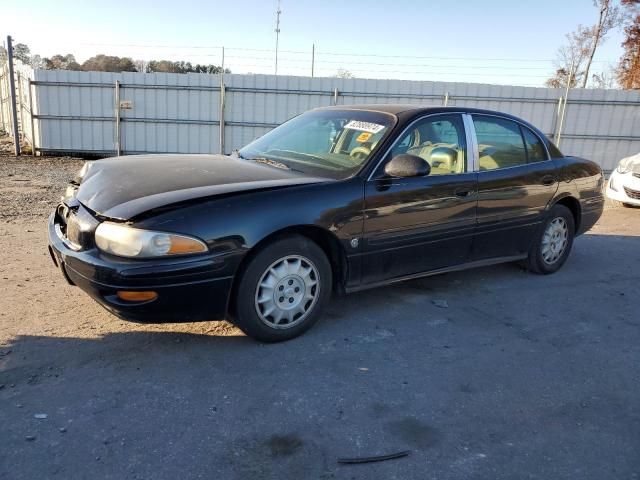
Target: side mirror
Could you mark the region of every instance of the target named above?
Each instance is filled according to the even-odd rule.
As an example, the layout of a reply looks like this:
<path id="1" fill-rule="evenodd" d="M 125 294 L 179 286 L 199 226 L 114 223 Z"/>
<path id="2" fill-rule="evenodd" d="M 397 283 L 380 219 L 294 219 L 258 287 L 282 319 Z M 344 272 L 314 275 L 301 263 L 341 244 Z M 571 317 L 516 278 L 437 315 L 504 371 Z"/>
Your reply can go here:
<path id="1" fill-rule="evenodd" d="M 385 174 L 392 177 L 418 177 L 430 175 L 431 168 L 428 162 L 419 156 L 408 154 L 399 154 L 391 159 L 386 165 L 384 169 Z"/>

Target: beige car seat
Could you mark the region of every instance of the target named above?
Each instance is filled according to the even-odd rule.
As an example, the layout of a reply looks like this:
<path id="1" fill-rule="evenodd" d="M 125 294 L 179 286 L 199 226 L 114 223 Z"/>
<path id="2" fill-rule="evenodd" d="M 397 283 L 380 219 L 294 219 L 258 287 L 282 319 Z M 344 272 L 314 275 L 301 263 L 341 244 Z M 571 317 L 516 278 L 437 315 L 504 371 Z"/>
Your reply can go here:
<path id="1" fill-rule="evenodd" d="M 526 157 L 524 151 L 507 144 L 502 145 L 493 145 L 479 144 L 479 164 L 480 170 L 491 170 L 501 168 L 506 168 L 521 165 L 526 163 Z"/>

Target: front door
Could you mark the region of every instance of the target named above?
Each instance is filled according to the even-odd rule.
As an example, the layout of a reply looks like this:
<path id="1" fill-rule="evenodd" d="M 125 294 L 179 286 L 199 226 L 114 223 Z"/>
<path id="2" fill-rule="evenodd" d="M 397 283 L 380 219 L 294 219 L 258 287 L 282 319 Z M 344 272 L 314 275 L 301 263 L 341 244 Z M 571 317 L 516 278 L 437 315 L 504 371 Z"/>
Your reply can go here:
<path id="1" fill-rule="evenodd" d="M 367 284 L 403 277 L 464 263 L 469 257 L 476 220 L 477 188 L 477 173 L 473 171 L 467 153 L 467 140 L 462 114 L 439 114 L 424 117 L 414 122 L 403 132 L 365 185 L 364 246 L 362 283 Z M 425 177 L 393 178 L 384 174 L 384 166 L 394 156 L 404 153 L 420 156 L 431 165 L 431 173 Z"/>

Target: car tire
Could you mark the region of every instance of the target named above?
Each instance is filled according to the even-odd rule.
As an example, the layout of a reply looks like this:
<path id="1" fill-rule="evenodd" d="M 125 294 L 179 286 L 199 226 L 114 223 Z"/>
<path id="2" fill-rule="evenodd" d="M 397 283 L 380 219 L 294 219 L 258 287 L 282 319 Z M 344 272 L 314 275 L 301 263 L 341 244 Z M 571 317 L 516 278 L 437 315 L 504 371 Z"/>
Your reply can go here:
<path id="1" fill-rule="evenodd" d="M 572 213 L 568 208 L 563 205 L 554 205 L 549 212 L 547 219 L 543 224 L 538 233 L 530 249 L 526 264 L 528 270 L 540 274 L 550 274 L 555 272 L 563 266 L 571 250 L 575 234 L 575 221 Z"/>
<path id="2" fill-rule="evenodd" d="M 317 322 L 323 309 L 330 298 L 332 289 L 332 272 L 330 262 L 321 248 L 311 240 L 301 235 L 293 235 L 277 239 L 260 249 L 242 270 L 232 302 L 231 320 L 247 335 L 257 340 L 265 342 L 276 342 L 288 340 L 302 334 Z"/>

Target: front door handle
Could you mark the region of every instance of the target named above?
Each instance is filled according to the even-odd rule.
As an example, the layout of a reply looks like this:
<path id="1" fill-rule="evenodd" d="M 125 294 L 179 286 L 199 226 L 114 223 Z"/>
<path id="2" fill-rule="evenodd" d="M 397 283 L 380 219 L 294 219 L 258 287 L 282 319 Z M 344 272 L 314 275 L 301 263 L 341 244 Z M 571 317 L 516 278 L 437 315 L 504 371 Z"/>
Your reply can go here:
<path id="1" fill-rule="evenodd" d="M 542 185 L 546 186 L 550 186 L 557 182 L 554 176 L 550 175 L 545 175 L 547 176 L 542 177 Z"/>
<path id="2" fill-rule="evenodd" d="M 468 197 L 472 192 L 470 189 L 462 189 L 462 188 L 454 191 L 454 194 L 459 197 L 464 198 L 464 197 Z"/>

